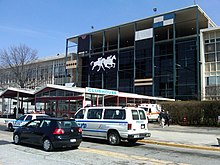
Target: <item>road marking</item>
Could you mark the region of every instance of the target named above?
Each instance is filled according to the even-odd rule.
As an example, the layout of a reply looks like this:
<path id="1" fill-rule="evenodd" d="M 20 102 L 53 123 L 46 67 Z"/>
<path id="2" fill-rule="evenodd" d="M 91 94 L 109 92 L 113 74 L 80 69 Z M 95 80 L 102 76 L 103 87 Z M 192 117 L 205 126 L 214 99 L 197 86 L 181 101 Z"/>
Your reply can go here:
<path id="1" fill-rule="evenodd" d="M 109 157 L 109 156 L 114 158 L 127 160 L 136 161 L 145 161 L 143 162 L 148 161 L 146 162 L 151 163 L 156 165 L 160 164 L 161 165 L 165 164 L 163 165 L 170 164 L 168 165 L 177 164 L 171 161 L 160 160 L 158 159 L 150 158 L 142 156 L 132 155 L 126 154 L 115 152 L 108 151 L 95 149 L 81 147 L 79 148 L 82 152 L 93 153 L 101 155 L 108 157 Z M 180 165 L 188 165 L 190 164 L 181 163 L 177 163 Z"/>
<path id="2" fill-rule="evenodd" d="M 201 146 L 197 145 L 190 145 L 177 143 L 157 141 L 151 140 L 139 140 L 139 142 L 153 144 L 168 146 L 177 147 L 187 148 L 196 149 L 205 150 L 216 151 L 220 151 L 220 148 L 218 147 Z"/>

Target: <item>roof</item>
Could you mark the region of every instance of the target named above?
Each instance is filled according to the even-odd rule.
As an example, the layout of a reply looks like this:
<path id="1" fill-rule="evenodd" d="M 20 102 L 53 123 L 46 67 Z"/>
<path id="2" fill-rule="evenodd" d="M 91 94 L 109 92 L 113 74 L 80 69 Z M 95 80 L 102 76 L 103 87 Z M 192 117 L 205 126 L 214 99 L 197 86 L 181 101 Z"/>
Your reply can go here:
<path id="1" fill-rule="evenodd" d="M 42 87 L 35 91 L 35 95 L 36 94 L 44 90 L 49 89 L 58 89 L 68 91 L 74 92 L 85 93 L 85 88 L 75 87 L 70 87 L 58 85 L 50 84 L 46 84 L 46 85 Z"/>
<path id="2" fill-rule="evenodd" d="M 86 92 L 85 88 L 77 87 L 72 87 L 57 85 L 50 84 L 46 84 L 46 85 L 36 90 L 25 89 L 19 88 L 12 88 L 10 87 L 4 91 L 0 94 L 0 97 L 10 98 L 17 97 L 17 96 L 19 92 L 19 97 L 33 97 L 40 92 L 50 89 L 55 89 L 67 91 L 76 92 L 84 94 Z M 162 101 L 175 101 L 175 99 L 166 98 L 158 97 L 149 96 L 136 94 L 132 93 L 118 92 L 118 94 L 114 96 L 129 98 L 144 99 L 148 99 Z"/>
<path id="3" fill-rule="evenodd" d="M 121 24 L 109 27 L 102 29 L 101 29 L 94 31 L 82 34 L 71 36 L 73 37 L 68 37 L 67 40 L 69 40 L 73 42 L 77 43 L 76 38 L 78 38 L 80 36 L 91 34 L 97 33 L 99 32 L 106 31 L 112 29 L 116 28 L 114 27 L 119 27 L 134 23 L 149 19 L 151 19 L 165 15 L 171 13 L 179 13 L 184 12 L 191 9 L 197 9 L 197 7 L 199 11 L 204 17 L 210 21 L 210 22 L 214 27 L 217 26 L 211 19 L 199 6 L 200 5 L 192 5 L 190 6 L 174 10 L 171 10 L 171 11 L 158 14 L 154 15 L 144 18 L 135 20 Z"/>
<path id="4" fill-rule="evenodd" d="M 18 95 L 19 92 L 19 97 L 34 97 L 34 94 L 35 90 L 28 89 L 22 88 L 16 88 L 10 87 L 8 88 L 0 94 L 0 97 L 10 98 L 17 97 Z"/>

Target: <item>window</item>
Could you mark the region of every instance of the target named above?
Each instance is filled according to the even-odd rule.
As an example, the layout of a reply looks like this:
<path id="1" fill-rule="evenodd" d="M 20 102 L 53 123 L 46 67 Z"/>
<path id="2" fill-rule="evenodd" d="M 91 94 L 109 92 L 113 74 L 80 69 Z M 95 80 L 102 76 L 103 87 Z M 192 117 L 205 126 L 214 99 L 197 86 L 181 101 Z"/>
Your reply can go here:
<path id="1" fill-rule="evenodd" d="M 35 120 L 31 122 L 27 125 L 27 127 L 34 128 L 35 128 L 40 126 L 40 122 L 42 121 L 39 120 Z"/>
<path id="2" fill-rule="evenodd" d="M 206 44 L 205 47 L 205 53 L 214 52 L 215 52 L 215 44 L 213 43 L 211 44 Z"/>
<path id="3" fill-rule="evenodd" d="M 27 121 L 32 120 L 32 115 L 28 115 L 26 119 L 25 120 Z"/>
<path id="4" fill-rule="evenodd" d="M 116 119 L 117 120 L 118 119 L 125 120 L 125 115 L 126 117 L 125 110 L 123 109 L 105 109 L 104 115 L 104 119 Z"/>
<path id="5" fill-rule="evenodd" d="M 75 121 L 71 120 L 67 121 L 58 121 L 58 124 L 59 128 L 65 128 L 78 127 L 78 126 Z"/>
<path id="6" fill-rule="evenodd" d="M 102 113 L 103 109 L 90 109 L 88 110 L 87 119 L 101 119 L 102 117 Z"/>
<path id="7" fill-rule="evenodd" d="M 142 120 L 146 120 L 146 116 L 143 110 L 139 110 L 140 118 Z"/>
<path id="8" fill-rule="evenodd" d="M 45 120 L 41 123 L 40 127 L 48 127 L 51 121 L 49 120 Z"/>
<path id="9" fill-rule="evenodd" d="M 17 119 L 20 120 L 25 120 L 23 119 L 27 116 L 25 115 L 22 116 Z"/>
<path id="10" fill-rule="evenodd" d="M 216 63 L 211 63 L 211 72 L 215 72 L 216 70 Z"/>
<path id="11" fill-rule="evenodd" d="M 84 117 L 85 109 L 83 109 L 79 111 L 75 116 L 76 119 L 83 119 Z"/>
<path id="12" fill-rule="evenodd" d="M 136 110 L 131 110 L 132 112 L 132 116 L 133 120 L 139 120 L 139 118 L 138 111 Z"/>

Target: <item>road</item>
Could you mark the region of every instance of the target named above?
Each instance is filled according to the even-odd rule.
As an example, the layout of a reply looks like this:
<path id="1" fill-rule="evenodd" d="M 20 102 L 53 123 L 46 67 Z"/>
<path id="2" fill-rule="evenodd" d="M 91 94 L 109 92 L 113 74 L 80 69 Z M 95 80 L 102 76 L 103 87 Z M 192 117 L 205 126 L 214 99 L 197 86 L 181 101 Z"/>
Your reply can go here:
<path id="1" fill-rule="evenodd" d="M 128 143 L 123 143 L 119 146 L 114 146 L 108 145 L 106 141 L 102 140 L 84 139 L 79 149 L 71 150 L 67 149 L 57 150 L 50 152 L 45 152 L 39 147 L 30 146 L 26 145 L 16 145 L 12 143 L 12 132 L 6 131 L 4 126 L 0 126 L 0 165 L 22 165 L 26 164 L 39 165 L 52 165 L 56 164 L 69 165 L 79 164 L 86 165 L 99 165 L 108 164 L 131 165 L 135 164 L 144 165 L 144 164 L 148 165 L 163 164 L 168 165 L 177 164 L 184 165 L 188 164 L 199 165 L 203 164 L 220 165 L 220 151 L 212 151 L 182 148 L 149 144 L 142 143 L 140 142 L 133 146 L 126 145 Z"/>

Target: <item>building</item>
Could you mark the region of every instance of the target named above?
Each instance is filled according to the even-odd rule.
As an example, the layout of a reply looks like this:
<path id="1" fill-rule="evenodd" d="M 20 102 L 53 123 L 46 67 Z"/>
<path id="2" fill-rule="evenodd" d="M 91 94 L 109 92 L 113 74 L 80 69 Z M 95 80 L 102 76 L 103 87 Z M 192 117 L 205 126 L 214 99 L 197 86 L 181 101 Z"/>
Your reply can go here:
<path id="1" fill-rule="evenodd" d="M 200 54 L 200 30 L 215 27 L 215 24 L 199 6 L 196 5 L 161 14 L 131 22 L 104 29 L 68 38 L 66 42 L 66 54 L 75 53 L 75 60 L 76 66 L 75 73 L 76 79 L 76 84 L 81 87 L 91 87 L 115 90 L 151 96 L 173 98 L 177 100 L 200 100 L 203 96 L 202 66 L 202 54 Z M 211 79 L 206 76 L 206 80 Z"/>
<path id="2" fill-rule="evenodd" d="M 27 64 L 26 67 L 28 68 L 27 71 L 31 71 L 31 73 L 25 85 L 26 88 L 34 89 L 38 87 L 40 87 L 46 84 L 49 84 L 64 85 L 66 81 L 73 81 L 70 78 L 72 74 L 71 70 L 69 69 L 67 73 L 65 74 L 66 66 L 66 56 L 64 55 L 55 55 L 57 56 L 52 56 L 40 59 L 39 59 L 31 64 L 32 65 L 31 69 Z M 14 77 L 13 73 L 9 71 L 11 70 L 9 69 L 1 69 L 0 72 L 0 85 L 2 89 L 4 89 L 8 87 L 19 87 L 16 82 L 17 81 Z M 69 62 L 71 58 L 70 56 L 72 55 L 68 55 L 67 59 Z M 65 76 L 67 74 L 67 79 Z"/>
<path id="3" fill-rule="evenodd" d="M 200 40 L 201 42 L 201 60 L 202 64 L 201 77 L 201 86 L 202 100 L 220 100 L 220 28 L 216 26 L 216 28 L 209 29 L 205 29 L 201 30 Z"/>

